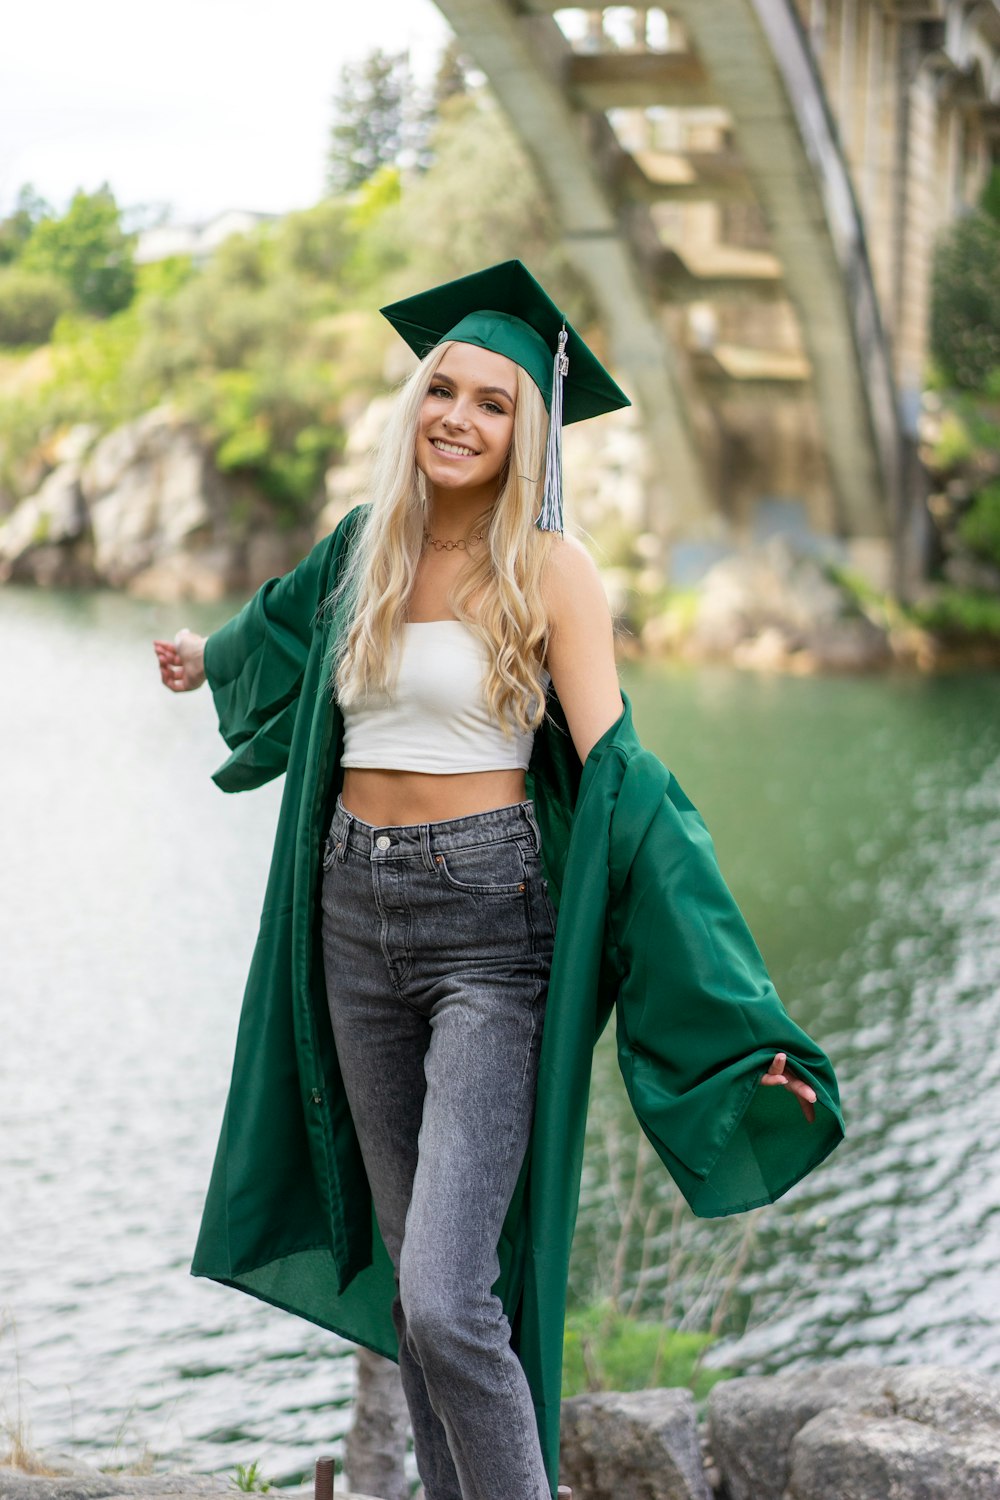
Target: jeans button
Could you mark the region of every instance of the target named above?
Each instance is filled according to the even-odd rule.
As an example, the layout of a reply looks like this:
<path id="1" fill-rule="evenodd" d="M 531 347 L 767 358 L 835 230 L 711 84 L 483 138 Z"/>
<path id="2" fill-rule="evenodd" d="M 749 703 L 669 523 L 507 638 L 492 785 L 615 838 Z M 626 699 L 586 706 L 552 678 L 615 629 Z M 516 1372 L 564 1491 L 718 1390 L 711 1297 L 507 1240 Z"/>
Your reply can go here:
<path id="1" fill-rule="evenodd" d="M 381 834 L 375 841 L 376 847 L 380 850 L 386 850 L 391 846 L 391 841 L 389 837 Z"/>

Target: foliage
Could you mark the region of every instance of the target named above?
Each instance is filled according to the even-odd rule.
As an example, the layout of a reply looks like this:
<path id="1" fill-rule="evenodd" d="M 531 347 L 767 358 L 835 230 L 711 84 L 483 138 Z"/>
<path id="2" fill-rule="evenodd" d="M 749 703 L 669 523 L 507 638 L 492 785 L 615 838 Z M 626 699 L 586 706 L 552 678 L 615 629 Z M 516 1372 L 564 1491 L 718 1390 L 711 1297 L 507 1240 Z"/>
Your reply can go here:
<path id="1" fill-rule="evenodd" d="M 1000 638 L 1000 599 L 996 595 L 951 587 L 939 589 L 933 598 L 914 607 L 913 614 L 915 621 L 925 628 L 950 638 L 987 637 Z"/>
<path id="2" fill-rule="evenodd" d="M 132 269 L 131 245 L 110 191 L 77 195 L 61 220 L 24 189 L 16 260 L 0 274 L 0 327 L 5 276 L 47 273 L 53 296 L 56 276 L 74 299 L 53 322 L 47 362 L 36 361 L 38 375 L 31 387 L 10 377 L 0 403 L 0 483 L 13 498 L 37 483 L 47 441 L 66 425 L 85 421 L 104 431 L 164 402 L 202 427 L 222 470 L 247 474 L 273 499 L 279 515 L 295 520 L 322 498 L 322 471 L 344 444 L 344 423 L 385 387 L 384 361 L 393 336 L 372 309 L 415 288 L 508 256 L 524 256 L 552 288 L 575 322 L 586 322 L 590 310 L 558 250 L 551 210 L 513 133 L 484 88 L 469 89 L 467 67 L 453 48 L 444 60 L 435 90 L 441 112 L 429 144 L 427 106 L 413 86 L 403 54 L 378 54 L 350 77 L 357 110 L 364 89 L 385 86 L 384 110 L 367 111 L 380 134 L 359 186 L 224 242 L 203 265 L 182 256 Z M 132 291 L 115 311 L 105 295 L 112 287 L 98 272 L 128 268 Z M 31 335 L 45 337 L 40 311 Z"/>
<path id="3" fill-rule="evenodd" d="M 327 198 L 308 209 L 290 213 L 275 226 L 272 239 L 273 271 L 277 277 L 299 278 L 315 285 L 325 285 L 334 295 L 357 244 L 357 228 L 352 205 L 341 198 Z"/>
<path id="4" fill-rule="evenodd" d="M 561 252 L 554 213 L 540 186 L 533 168 L 501 111 L 485 89 L 472 94 L 455 96 L 445 103 L 432 139 L 433 163 L 427 171 L 404 178 L 402 197 L 366 232 L 365 252 L 380 262 L 383 277 L 394 263 L 405 273 L 405 286 L 399 286 L 399 293 L 468 273 L 490 263 L 513 257 L 522 258 L 562 302 L 573 321 L 585 321 L 590 309 Z"/>
<path id="5" fill-rule="evenodd" d="M 644 1321 L 623 1314 L 607 1301 L 570 1312 L 567 1321 L 563 1352 L 562 1397 L 597 1391 L 634 1391 L 658 1386 L 689 1387 L 698 1399 L 704 1397 L 715 1383 L 726 1377 L 727 1371 L 701 1369 L 701 1359 L 714 1340 L 708 1333 L 680 1332 L 661 1323 Z"/>
<path id="6" fill-rule="evenodd" d="M 969 509 L 959 522 L 958 531 L 959 538 L 974 554 L 1000 567 L 1000 480 L 995 480 L 979 491 Z"/>
<path id="7" fill-rule="evenodd" d="M 995 170 L 986 188 L 981 207 L 952 224 L 939 241 L 935 257 L 932 282 L 931 343 L 932 354 L 946 383 L 968 390 L 981 390 L 1000 365 L 1000 218 L 1000 175 Z"/>
<path id="8" fill-rule="evenodd" d="M 424 164 L 430 117 L 429 107 L 421 98 L 414 83 L 407 52 L 389 53 L 376 49 L 359 61 L 344 64 L 335 98 L 335 122 L 332 128 L 327 161 L 328 187 L 334 193 L 349 192 L 365 183 L 380 167 Z"/>
<path id="9" fill-rule="evenodd" d="M 14 212 L 0 222 L 0 265 L 6 265 L 17 259 L 20 255 L 38 223 L 44 218 L 52 216 L 52 208 L 34 190 L 30 184 L 24 184 L 19 191 Z"/>
<path id="10" fill-rule="evenodd" d="M 591 1210 L 577 1232 L 570 1271 L 571 1306 L 584 1309 L 605 1301 L 620 1316 L 714 1339 L 741 1325 L 746 1308 L 735 1309 L 739 1286 L 753 1246 L 762 1210 L 713 1224 L 710 1231 L 690 1213 L 680 1193 L 664 1172 L 649 1170 L 657 1160 L 652 1147 L 630 1117 L 622 1124 L 623 1098 L 612 1074 L 592 1099 L 587 1125 L 586 1164 L 581 1189 L 581 1203 Z M 576 1269 L 581 1261 L 588 1266 L 587 1280 L 582 1285 Z M 592 1183 L 600 1184 L 600 1202 L 591 1202 Z M 604 1053 L 599 1051 L 597 1066 L 603 1066 Z"/>
<path id="11" fill-rule="evenodd" d="M 451 38 L 441 55 L 435 77 L 433 88 L 433 107 L 435 115 L 439 114 L 442 108 L 451 98 L 467 94 L 470 88 L 469 76 L 470 66 L 461 49 L 457 38 Z"/>
<path id="12" fill-rule="evenodd" d="M 0 267 L 0 345 L 13 346 L 42 344 L 48 340 L 59 316 L 70 308 L 71 295 L 64 282 L 54 274 L 24 269 L 20 264 Z"/>
<path id="13" fill-rule="evenodd" d="M 81 309 L 98 316 L 108 316 L 127 306 L 135 291 L 135 272 L 133 262 L 134 237 L 126 234 L 122 228 L 120 212 L 110 188 L 106 184 L 92 195 L 78 190 L 62 218 L 44 217 L 36 224 L 19 257 L 19 264 L 28 270 L 51 274 L 65 281 Z"/>
<path id="14" fill-rule="evenodd" d="M 933 466 L 938 471 L 949 470 L 969 461 L 975 452 L 975 442 L 966 419 L 961 412 L 952 407 L 943 412 L 932 456 Z"/>
<path id="15" fill-rule="evenodd" d="M 272 1488 L 271 1481 L 264 1478 L 260 1469 L 260 1460 L 255 1460 L 248 1464 L 237 1464 L 234 1475 L 230 1478 L 230 1485 L 241 1492 L 252 1493 L 266 1493 Z"/>
<path id="16" fill-rule="evenodd" d="M 995 165 L 991 170 L 979 204 L 982 210 L 996 221 L 1000 223 L 1000 166 Z"/>

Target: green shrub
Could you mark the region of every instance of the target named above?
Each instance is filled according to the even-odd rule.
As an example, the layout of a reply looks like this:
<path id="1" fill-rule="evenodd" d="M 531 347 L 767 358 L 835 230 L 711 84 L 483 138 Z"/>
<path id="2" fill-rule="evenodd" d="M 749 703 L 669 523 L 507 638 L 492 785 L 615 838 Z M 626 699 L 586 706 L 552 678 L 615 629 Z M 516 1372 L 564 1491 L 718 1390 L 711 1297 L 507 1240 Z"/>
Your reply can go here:
<path id="1" fill-rule="evenodd" d="M 952 225 L 943 235 L 935 256 L 932 285 L 931 344 L 933 356 L 947 382 L 962 389 L 982 390 L 1000 362 L 1000 222 L 984 210 L 976 210 Z"/>
<path id="2" fill-rule="evenodd" d="M 976 555 L 1000 567 L 1000 480 L 994 480 L 977 494 L 970 508 L 961 519 L 958 528 L 959 539 Z"/>
<path id="3" fill-rule="evenodd" d="M 77 191 L 62 218 L 43 218 L 35 226 L 21 253 L 20 264 L 27 269 L 55 275 L 66 284 L 80 309 L 96 316 L 109 316 L 130 304 L 135 288 L 135 274 L 133 259 L 134 236 L 126 234 L 121 225 L 121 216 L 113 194 L 106 185 L 93 194 Z"/>
<path id="4" fill-rule="evenodd" d="M 48 340 L 58 318 L 69 308 L 72 298 L 64 282 L 51 273 L 30 271 L 16 264 L 0 269 L 0 345 L 14 346 L 43 344 Z"/>
<path id="5" fill-rule="evenodd" d="M 631 1391 L 660 1386 L 689 1387 L 699 1400 L 729 1372 L 702 1369 L 699 1363 L 714 1340 L 709 1333 L 680 1332 L 664 1324 L 640 1320 L 616 1311 L 611 1303 L 605 1301 L 568 1314 L 563 1353 L 563 1397 L 599 1390 Z"/>
<path id="6" fill-rule="evenodd" d="M 975 637 L 1000 637 L 1000 596 L 953 588 L 943 588 L 932 600 L 914 607 L 913 615 L 918 624 L 941 635 L 960 638 Z"/>

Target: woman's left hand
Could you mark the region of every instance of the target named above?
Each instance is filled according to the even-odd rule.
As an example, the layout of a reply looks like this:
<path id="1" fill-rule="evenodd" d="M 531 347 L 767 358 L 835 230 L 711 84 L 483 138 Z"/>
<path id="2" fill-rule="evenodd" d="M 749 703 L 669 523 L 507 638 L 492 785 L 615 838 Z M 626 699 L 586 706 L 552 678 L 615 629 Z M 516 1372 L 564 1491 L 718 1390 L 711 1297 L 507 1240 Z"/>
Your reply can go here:
<path id="1" fill-rule="evenodd" d="M 789 1091 L 795 1094 L 806 1120 L 811 1123 L 815 1117 L 816 1092 L 812 1087 L 797 1075 L 787 1062 L 786 1054 L 778 1051 L 761 1081 L 762 1085 L 786 1087 Z"/>

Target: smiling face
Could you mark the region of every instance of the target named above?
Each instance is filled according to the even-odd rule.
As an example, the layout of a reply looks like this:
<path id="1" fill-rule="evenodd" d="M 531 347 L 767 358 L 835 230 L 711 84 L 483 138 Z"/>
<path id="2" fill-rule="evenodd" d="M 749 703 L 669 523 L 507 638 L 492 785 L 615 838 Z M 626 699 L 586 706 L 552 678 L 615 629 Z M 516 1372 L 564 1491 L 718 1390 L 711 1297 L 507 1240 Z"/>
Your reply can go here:
<path id="1" fill-rule="evenodd" d="M 471 344 L 455 343 L 444 354 L 422 403 L 416 438 L 416 463 L 434 490 L 467 492 L 487 501 L 495 500 L 502 468 L 511 445 L 517 389 L 517 370 L 513 360 Z"/>

